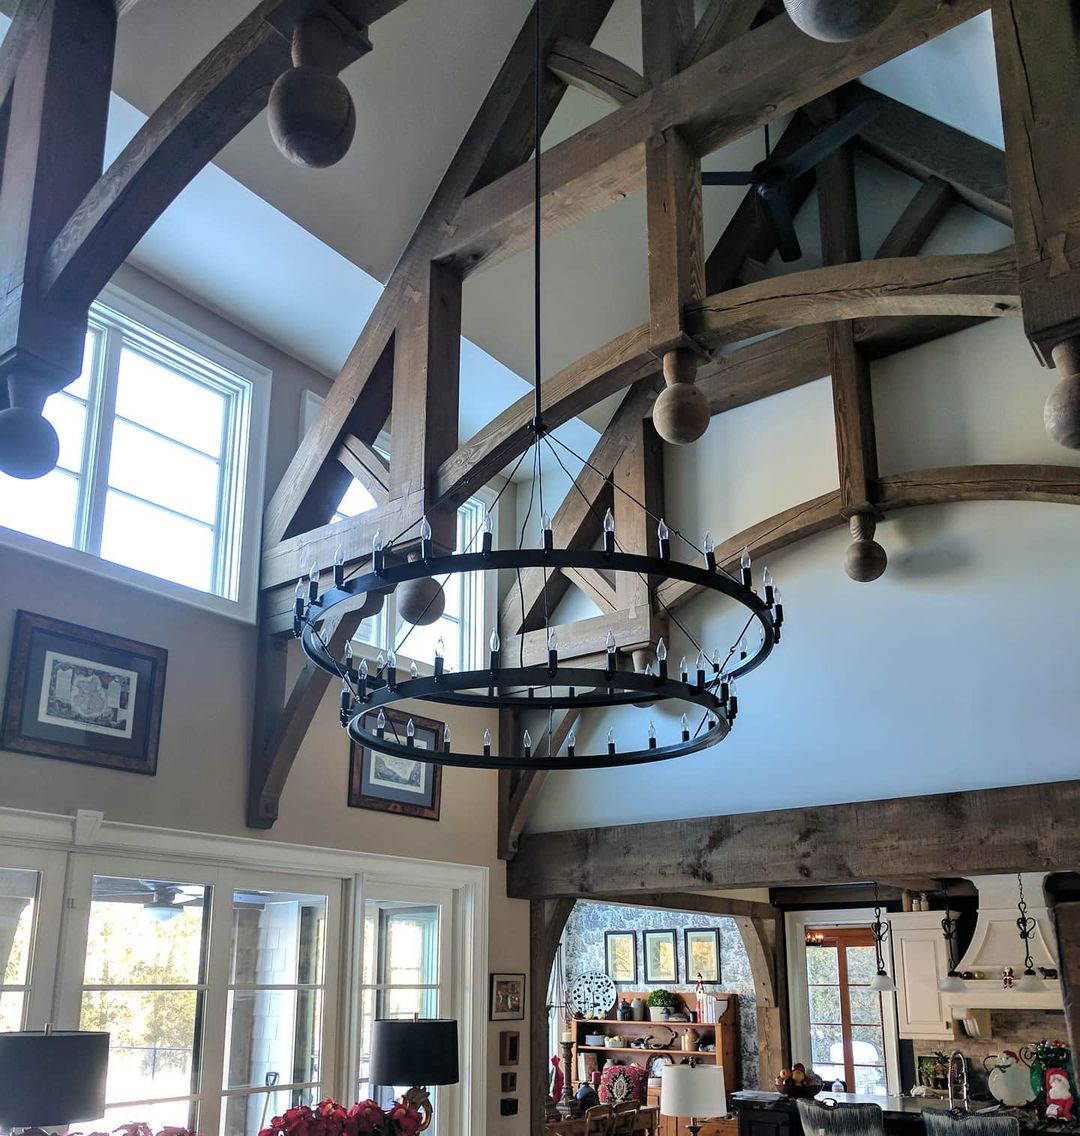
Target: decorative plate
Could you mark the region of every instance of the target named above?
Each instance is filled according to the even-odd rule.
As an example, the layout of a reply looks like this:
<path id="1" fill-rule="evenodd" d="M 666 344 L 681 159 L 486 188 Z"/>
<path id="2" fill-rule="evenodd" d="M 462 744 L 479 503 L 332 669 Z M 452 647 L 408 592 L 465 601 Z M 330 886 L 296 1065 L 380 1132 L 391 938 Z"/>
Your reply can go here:
<path id="1" fill-rule="evenodd" d="M 568 993 L 568 1000 L 571 1010 L 586 1017 L 607 1018 L 616 1002 L 617 992 L 615 984 L 604 971 L 585 972 L 571 983 Z"/>
<path id="2" fill-rule="evenodd" d="M 646 1068 L 650 1078 L 660 1078 L 662 1068 L 666 1065 L 673 1064 L 673 1059 L 670 1055 L 664 1054 L 659 1054 L 652 1057 L 647 1061 Z"/>

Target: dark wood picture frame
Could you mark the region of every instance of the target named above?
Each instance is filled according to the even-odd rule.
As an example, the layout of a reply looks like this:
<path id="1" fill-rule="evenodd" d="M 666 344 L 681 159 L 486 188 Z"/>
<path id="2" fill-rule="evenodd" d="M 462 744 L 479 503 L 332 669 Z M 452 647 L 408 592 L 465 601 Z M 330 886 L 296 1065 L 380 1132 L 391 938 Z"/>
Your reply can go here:
<path id="1" fill-rule="evenodd" d="M 637 935 L 636 931 L 619 930 L 613 931 L 605 931 L 605 969 L 609 977 L 617 984 L 638 984 L 637 944 Z M 627 971 L 619 970 L 618 974 L 612 964 L 612 940 L 630 938 L 630 955 L 631 967 L 628 977 L 620 977 Z"/>
<path id="2" fill-rule="evenodd" d="M 675 929 L 644 929 L 642 933 L 644 983 L 652 985 L 678 983 L 678 964 L 677 935 Z M 672 969 L 671 974 L 658 974 L 651 964 L 650 951 L 650 938 L 665 936 L 669 937 L 671 947 Z"/>
<path id="3" fill-rule="evenodd" d="M 517 1091 L 517 1074 L 514 1070 L 509 1072 L 502 1072 L 500 1076 L 501 1084 L 501 1092 L 506 1093 L 512 1093 Z"/>
<path id="4" fill-rule="evenodd" d="M 418 760 L 408 769 L 405 759 L 378 753 L 352 740 L 350 748 L 348 806 L 436 821 L 440 818 L 442 764 Z M 385 708 L 387 737 L 405 739 L 408 720 L 413 720 L 416 744 L 432 752 L 441 752 L 445 726 L 442 722 Z M 374 732 L 375 713 L 365 716 L 365 724 Z"/>
<path id="5" fill-rule="evenodd" d="M 499 1062 L 501 1066 L 515 1066 L 519 1064 L 520 1056 L 520 1032 L 515 1030 L 507 1030 L 499 1032 Z"/>
<path id="6" fill-rule="evenodd" d="M 20 609 L 16 615 L 0 741 L 1 749 L 151 776 L 156 772 L 168 652 L 162 648 Z"/>
<path id="7" fill-rule="evenodd" d="M 507 973 L 497 972 L 490 975 L 489 1021 L 500 1021 L 523 1020 L 525 1015 L 526 974 L 522 973 Z"/>
<path id="8" fill-rule="evenodd" d="M 698 972 L 702 974 L 701 980 L 702 984 L 719 984 L 722 980 L 721 949 L 721 937 L 719 928 L 689 928 L 684 928 L 684 945 L 686 970 L 685 981 L 689 983 L 696 983 L 698 979 Z M 702 971 L 691 961 L 691 938 L 697 936 L 711 936 L 714 944 L 714 952 L 715 966 L 708 974 Z M 708 975 L 713 973 L 714 977 Z"/>

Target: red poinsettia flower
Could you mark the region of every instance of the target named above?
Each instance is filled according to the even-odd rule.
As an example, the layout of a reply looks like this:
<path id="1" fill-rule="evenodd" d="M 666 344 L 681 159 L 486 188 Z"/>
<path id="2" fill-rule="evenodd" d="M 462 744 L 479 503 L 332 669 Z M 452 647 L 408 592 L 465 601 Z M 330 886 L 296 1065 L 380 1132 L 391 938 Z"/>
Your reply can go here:
<path id="1" fill-rule="evenodd" d="M 372 1136 L 377 1133 L 381 1133 L 386 1123 L 386 1115 L 376 1101 L 369 1099 L 353 1105 L 349 1112 L 351 1123 L 355 1123 L 358 1136 Z"/>
<path id="2" fill-rule="evenodd" d="M 390 1123 L 394 1132 L 399 1136 L 416 1136 L 420 1129 L 421 1123 L 421 1117 L 419 1111 L 412 1104 L 400 1103 L 392 1108 L 389 1115 Z"/>

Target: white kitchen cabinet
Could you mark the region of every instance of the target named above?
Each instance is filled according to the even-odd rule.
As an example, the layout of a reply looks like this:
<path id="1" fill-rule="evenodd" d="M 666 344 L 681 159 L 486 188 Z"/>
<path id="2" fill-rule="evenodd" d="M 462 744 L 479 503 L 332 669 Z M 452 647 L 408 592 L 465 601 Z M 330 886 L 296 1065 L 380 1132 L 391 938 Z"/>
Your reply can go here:
<path id="1" fill-rule="evenodd" d="M 896 986 L 898 1032 L 901 1039 L 929 1039 L 952 1040 L 957 1036 L 956 1024 L 938 989 L 939 982 L 947 975 L 949 968 L 948 947 L 942 931 L 943 911 L 892 913 L 890 917 L 894 972 Z"/>

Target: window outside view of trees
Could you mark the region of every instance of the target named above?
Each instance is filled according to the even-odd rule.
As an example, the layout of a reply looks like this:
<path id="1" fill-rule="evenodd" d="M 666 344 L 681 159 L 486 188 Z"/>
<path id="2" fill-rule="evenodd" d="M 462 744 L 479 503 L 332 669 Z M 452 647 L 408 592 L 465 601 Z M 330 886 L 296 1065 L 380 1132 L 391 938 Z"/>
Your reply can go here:
<path id="1" fill-rule="evenodd" d="M 886 1066 L 881 994 L 868 988 L 877 970 L 872 933 L 868 927 L 816 928 L 813 942 L 807 944 L 806 953 L 812 1059 L 814 1068 L 827 1082 L 843 1079 L 851 1092 L 878 1095 L 887 1094 Z"/>
<path id="2" fill-rule="evenodd" d="M 54 425 L 60 440 L 59 466 L 41 479 L 19 480 L 0 473 L 0 525 L 199 591 L 234 600 L 239 596 L 241 539 L 248 472 L 253 382 L 225 366 L 102 305 L 94 305 L 85 342 L 82 371 L 77 381 L 47 399 L 43 415 Z"/>
<path id="3" fill-rule="evenodd" d="M 0 988 L 0 1032 L 16 1031 L 22 1028 L 29 985 L 32 938 L 37 898 L 40 882 L 40 873 L 32 870 L 0 869 L 0 960 L 5 960 Z"/>

